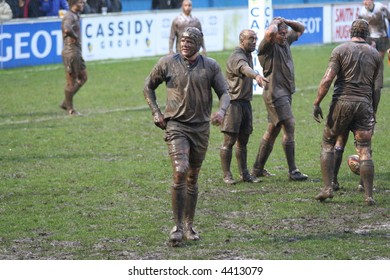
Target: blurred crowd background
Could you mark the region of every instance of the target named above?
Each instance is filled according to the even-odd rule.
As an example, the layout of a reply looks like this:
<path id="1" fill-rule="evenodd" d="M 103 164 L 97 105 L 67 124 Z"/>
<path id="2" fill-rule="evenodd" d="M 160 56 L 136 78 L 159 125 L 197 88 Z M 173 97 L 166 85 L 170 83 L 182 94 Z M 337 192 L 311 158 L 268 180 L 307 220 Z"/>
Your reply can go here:
<path id="1" fill-rule="evenodd" d="M 87 0 L 83 14 L 89 14 L 102 13 L 102 7 L 107 7 L 107 12 L 109 13 L 153 10 L 174 9 L 180 9 L 182 0 Z M 70 9 L 66 0 L 0 0 L 0 2 L 8 4 L 12 11 L 12 18 L 10 14 L 8 19 L 58 16 L 62 11 Z M 193 0 L 193 6 L 196 8 L 219 8 L 240 7 L 244 7 L 248 6 L 248 0 Z M 324 4 L 324 0 L 273 0 L 273 5 L 286 5 L 309 4 Z M 360 0 L 327 0 L 326 3 L 355 2 L 363 2 Z M 3 17 L 2 19 L 7 19 Z"/>

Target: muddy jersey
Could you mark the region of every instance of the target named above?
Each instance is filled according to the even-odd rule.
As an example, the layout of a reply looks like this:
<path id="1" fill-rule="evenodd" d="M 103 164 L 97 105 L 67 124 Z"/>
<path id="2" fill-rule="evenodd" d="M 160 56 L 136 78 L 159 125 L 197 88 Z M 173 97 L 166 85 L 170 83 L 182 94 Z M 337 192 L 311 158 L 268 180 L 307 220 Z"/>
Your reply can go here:
<path id="1" fill-rule="evenodd" d="M 258 53 L 258 58 L 263 70 L 263 74 L 265 78 L 268 78 L 269 82 L 263 91 L 263 98 L 267 105 L 279 106 L 278 99 L 284 96 L 289 96 L 295 92 L 295 79 L 294 66 L 290 46 L 294 42 L 298 40 L 298 33 L 290 29 L 287 36 L 287 43 L 284 45 L 280 45 L 276 43 L 269 42 L 264 38 L 260 43 Z"/>
<path id="2" fill-rule="evenodd" d="M 194 63 L 190 65 L 180 54 L 175 54 L 162 57 L 152 70 L 145 82 L 145 87 L 154 90 L 165 81 L 167 90 L 166 105 L 164 116 L 165 120 L 175 120 L 179 122 L 192 123 L 196 124 L 209 122 L 212 106 L 212 87 L 219 98 L 225 93 L 227 93 L 227 84 L 221 71 L 220 67 L 214 59 L 199 55 Z"/>
<path id="3" fill-rule="evenodd" d="M 246 76 L 240 72 L 241 68 L 245 66 L 250 66 L 253 70 L 253 64 L 252 57 L 251 53 L 247 53 L 240 47 L 236 47 L 233 52 L 228 59 L 226 66 L 226 77 L 229 88 L 229 93 L 232 100 L 242 100 L 251 101 L 253 96 L 253 79 Z"/>
<path id="4" fill-rule="evenodd" d="M 169 43 L 169 51 L 173 50 L 173 44 L 176 37 L 176 53 L 180 53 L 180 46 L 181 36 L 185 29 L 185 28 L 190 27 L 195 27 L 202 31 L 201 24 L 198 18 L 195 17 L 191 15 L 189 16 L 184 15 L 186 14 L 181 14 L 175 18 L 172 23 L 171 27 Z M 204 47 L 204 45 L 202 42 L 202 47 Z"/>
<path id="5" fill-rule="evenodd" d="M 388 9 L 382 4 L 378 2 L 374 2 L 374 7 L 372 11 L 367 10 L 364 6 L 362 8 L 359 13 L 359 14 L 358 18 L 365 19 L 369 24 L 370 37 L 375 38 L 388 37 L 387 31 L 386 20 L 390 20 L 390 13 Z"/>
<path id="6" fill-rule="evenodd" d="M 342 100 L 366 102 L 372 105 L 372 96 L 374 87 L 374 83 L 376 79 L 380 69 L 382 61 L 380 56 L 377 50 L 369 45 L 365 42 L 359 42 L 349 41 L 337 46 L 332 52 L 328 66 L 334 70 L 337 75 L 334 85 L 334 89 L 333 100 Z"/>
<path id="7" fill-rule="evenodd" d="M 67 53 L 78 52 L 81 54 L 81 37 L 80 22 L 80 18 L 78 14 L 70 10 L 65 13 L 65 14 L 62 20 L 62 29 L 63 45 L 64 43 L 63 50 L 63 54 L 66 55 Z M 71 34 L 72 35 L 65 33 L 65 30 L 69 30 Z"/>

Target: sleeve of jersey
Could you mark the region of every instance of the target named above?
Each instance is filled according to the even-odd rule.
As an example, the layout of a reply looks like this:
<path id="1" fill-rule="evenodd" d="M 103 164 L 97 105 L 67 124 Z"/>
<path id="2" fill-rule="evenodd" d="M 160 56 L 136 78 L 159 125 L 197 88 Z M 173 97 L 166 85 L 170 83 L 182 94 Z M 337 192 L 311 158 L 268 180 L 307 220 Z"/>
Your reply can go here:
<path id="1" fill-rule="evenodd" d="M 338 53 L 338 48 L 337 48 L 333 50 L 330 58 L 328 64 L 328 68 L 330 68 L 336 73 L 338 73 L 340 69 L 341 64 L 339 60 L 340 58 L 339 51 Z"/>
<path id="2" fill-rule="evenodd" d="M 166 64 L 164 58 L 161 58 L 158 62 L 153 68 L 148 77 L 146 81 L 146 86 L 151 89 L 154 90 L 165 80 L 165 67 L 164 67 Z"/>

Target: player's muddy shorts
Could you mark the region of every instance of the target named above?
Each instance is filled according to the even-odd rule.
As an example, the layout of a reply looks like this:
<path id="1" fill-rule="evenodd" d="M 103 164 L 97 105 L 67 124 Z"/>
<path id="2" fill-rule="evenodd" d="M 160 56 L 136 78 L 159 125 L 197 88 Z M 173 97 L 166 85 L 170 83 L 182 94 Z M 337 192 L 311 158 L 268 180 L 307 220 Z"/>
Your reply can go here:
<path id="1" fill-rule="evenodd" d="M 268 123 L 272 123 L 276 126 L 277 125 L 282 121 L 287 119 L 294 118 L 291 107 L 292 100 L 291 96 L 283 96 L 277 100 L 271 105 L 266 105 L 268 113 Z"/>
<path id="2" fill-rule="evenodd" d="M 76 78 L 81 71 L 86 69 L 86 65 L 84 60 L 80 53 L 78 52 L 73 52 L 75 53 L 70 53 L 62 54 L 62 58 L 66 73 L 73 73 Z"/>
<path id="3" fill-rule="evenodd" d="M 232 100 L 226 111 L 224 119 L 221 127 L 221 131 L 223 132 L 238 133 L 251 134 L 253 130 L 252 121 L 252 109 L 250 101 L 238 100 Z"/>
<path id="4" fill-rule="evenodd" d="M 376 38 L 372 38 L 368 37 L 367 40 L 367 41 L 370 45 L 372 41 L 374 41 L 376 45 L 376 49 L 381 52 L 386 52 L 387 50 L 390 46 L 389 38 L 387 37 Z"/>
<path id="5" fill-rule="evenodd" d="M 189 162 L 192 167 L 200 167 L 206 155 L 209 141 L 210 125 L 209 123 L 193 124 L 188 124 L 170 120 L 167 125 L 164 139 L 168 146 L 168 151 L 170 156 L 173 161 L 180 161 Z"/>
<path id="6" fill-rule="evenodd" d="M 324 131 L 323 139 L 326 141 L 332 139 L 335 141 L 336 137 L 343 134 L 348 131 L 353 131 L 353 132 L 358 130 L 365 131 L 373 130 L 375 125 L 374 113 L 372 105 L 366 102 L 356 101 L 350 101 L 338 100 L 331 103 Z"/>

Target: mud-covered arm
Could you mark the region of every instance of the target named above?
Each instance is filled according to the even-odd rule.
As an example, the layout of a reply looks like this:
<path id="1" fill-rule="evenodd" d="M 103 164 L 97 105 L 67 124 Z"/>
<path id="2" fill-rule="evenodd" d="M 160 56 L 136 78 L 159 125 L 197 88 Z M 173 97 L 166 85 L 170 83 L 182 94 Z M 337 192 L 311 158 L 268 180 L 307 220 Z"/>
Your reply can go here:
<path id="1" fill-rule="evenodd" d="M 298 33 L 298 36 L 300 36 L 304 33 L 305 29 L 305 26 L 301 22 L 293 20 L 286 19 L 282 20 L 289 26 L 291 27 L 291 29 Z"/>
<path id="2" fill-rule="evenodd" d="M 66 37 L 67 36 L 78 40 L 79 38 L 78 34 L 74 28 L 74 22 L 72 18 L 70 17 L 66 17 L 65 19 L 64 17 L 63 28 L 64 31 Z"/>
<path id="3" fill-rule="evenodd" d="M 265 83 L 269 82 L 267 81 L 269 80 L 265 78 L 260 74 L 254 70 L 249 66 L 243 66 L 240 68 L 240 72 L 247 77 L 251 78 L 255 80 L 257 80 L 256 81 L 260 87 L 264 87 Z"/>
<path id="4" fill-rule="evenodd" d="M 211 115 L 211 122 L 212 124 L 217 126 L 222 124 L 228 105 L 229 107 L 230 101 L 230 96 L 227 91 L 225 93 L 220 96 L 219 103 L 219 110 Z"/>
<path id="5" fill-rule="evenodd" d="M 153 120 L 154 124 L 158 127 L 162 129 L 166 129 L 166 122 L 162 113 L 158 105 L 157 100 L 156 94 L 155 90 L 157 87 L 161 82 L 153 83 L 151 79 L 151 75 L 149 75 L 145 82 L 143 93 L 149 107 L 152 112 Z"/>
<path id="6" fill-rule="evenodd" d="M 317 92 L 317 96 L 313 104 L 313 117 L 316 121 L 320 123 L 323 118 L 323 114 L 320 105 L 325 96 L 326 96 L 333 81 L 336 76 L 336 72 L 330 67 L 328 67 L 321 81 Z"/>

